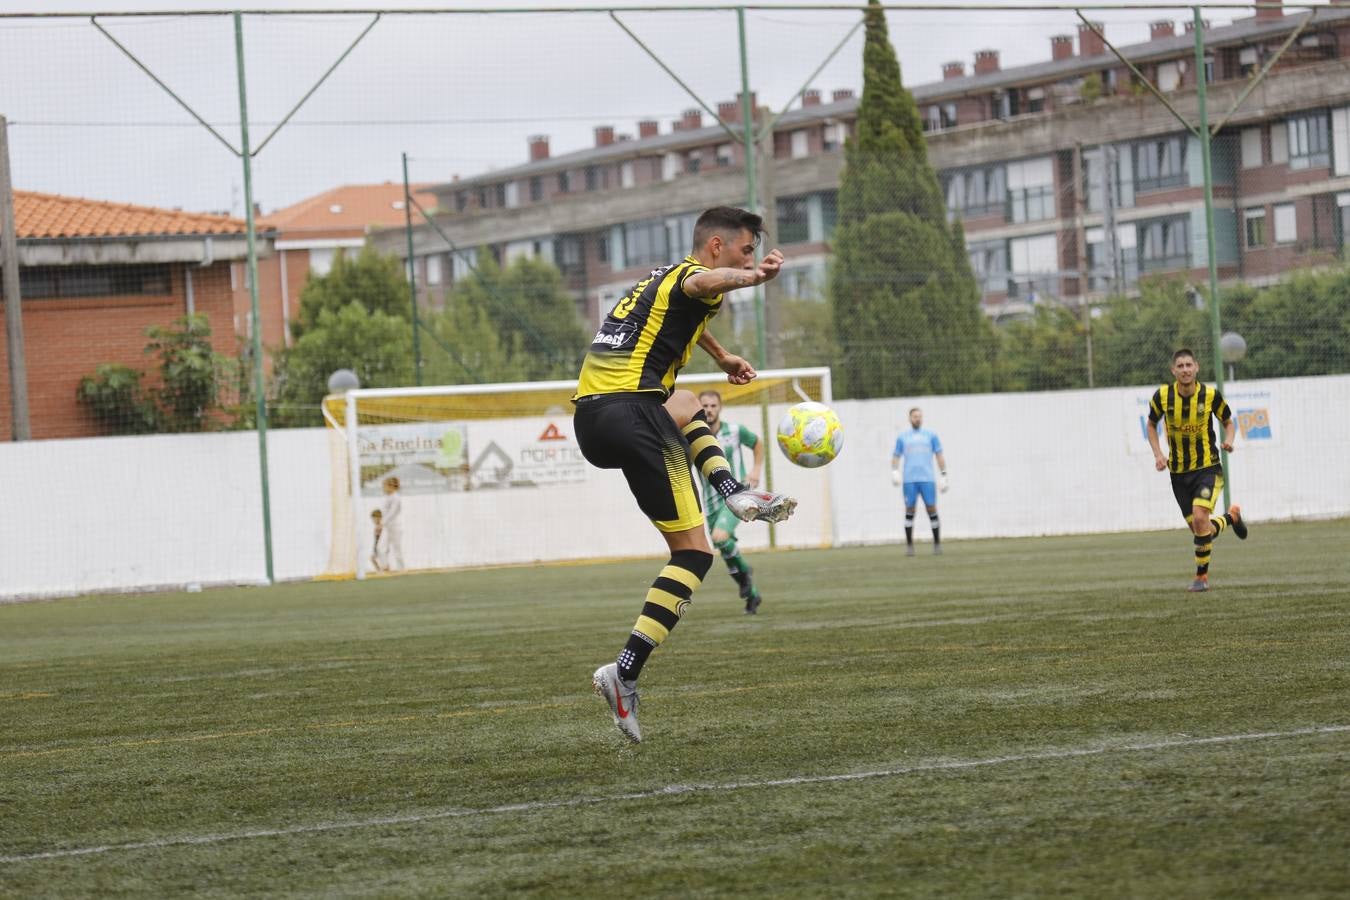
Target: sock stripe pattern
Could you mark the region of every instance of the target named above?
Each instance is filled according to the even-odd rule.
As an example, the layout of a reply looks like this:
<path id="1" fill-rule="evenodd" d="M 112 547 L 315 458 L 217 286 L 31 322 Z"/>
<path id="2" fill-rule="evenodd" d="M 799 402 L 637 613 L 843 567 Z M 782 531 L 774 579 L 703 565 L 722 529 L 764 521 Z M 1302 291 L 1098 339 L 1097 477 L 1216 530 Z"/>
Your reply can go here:
<path id="1" fill-rule="evenodd" d="M 697 551 L 676 551 L 669 562 L 661 571 L 649 590 L 641 613 L 633 629 L 634 633 L 647 639 L 653 647 L 663 642 L 679 621 L 691 601 L 694 590 L 698 587 L 711 565 L 712 555 Z"/>
<path id="2" fill-rule="evenodd" d="M 1197 577 L 1207 574 L 1211 556 L 1213 535 L 1207 536 L 1197 536 L 1194 539 L 1196 570 Z"/>
<path id="3" fill-rule="evenodd" d="M 690 445 L 690 454 L 696 467 L 707 481 L 713 485 L 724 498 L 742 489 L 742 485 L 732 476 L 730 467 L 720 442 L 708 426 L 705 414 L 701 409 L 683 429 L 682 433 Z"/>

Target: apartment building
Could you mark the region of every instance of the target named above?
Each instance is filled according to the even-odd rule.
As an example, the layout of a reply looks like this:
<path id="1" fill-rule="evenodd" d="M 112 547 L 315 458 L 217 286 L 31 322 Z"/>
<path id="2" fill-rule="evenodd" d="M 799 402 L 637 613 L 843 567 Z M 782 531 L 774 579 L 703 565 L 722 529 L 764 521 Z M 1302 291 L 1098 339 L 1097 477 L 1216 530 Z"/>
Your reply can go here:
<path id="1" fill-rule="evenodd" d="M 1137 287 L 1140 277 L 1166 273 L 1204 283 L 1208 264 L 1199 142 L 1107 47 L 1098 28 L 1052 37 L 1047 61 L 1003 70 L 997 49 L 978 51 L 969 74 L 961 61 L 943 65 L 941 80 L 912 87 L 952 216 L 964 224 L 970 256 L 990 316 L 1024 313 L 1037 302 L 1079 303 Z M 425 188 L 437 197 L 436 228 L 416 227 L 413 242 L 419 270 L 444 273 L 438 290 L 469 273 L 483 253 L 505 262 L 522 255 L 549 259 L 561 268 L 585 316 L 594 322 L 637 276 L 686 252 L 693 219 L 707 205 L 742 202 L 747 195 L 739 97 L 718 105 L 719 124 L 704 122 L 700 110 L 687 110 L 664 131 L 658 121 L 640 121 L 631 135 L 598 125 L 593 147 L 554 156 L 547 136 L 530 136 L 527 163 Z M 1284 13 L 1265 6 L 1254 17 L 1205 30 L 1204 66 L 1211 122 L 1223 124 L 1212 141 L 1215 194 L 1214 254 L 1222 279 L 1270 280 L 1295 267 L 1328 264 L 1343 248 L 1350 220 L 1350 10 Z M 784 250 L 790 262 L 772 289 L 797 297 L 822 297 L 845 145 L 857 113 L 853 91 L 809 92 L 775 123 L 772 139 L 759 148 L 760 197 L 769 215 L 770 242 Z M 1149 26 L 1148 39 L 1130 43 L 1128 35 L 1108 36 L 1122 54 L 1190 122 L 1198 121 L 1197 70 L 1191 26 L 1160 20 Z M 380 250 L 406 255 L 403 233 L 374 232 Z M 1273 59 L 1268 75 L 1252 90 L 1252 79 Z"/>

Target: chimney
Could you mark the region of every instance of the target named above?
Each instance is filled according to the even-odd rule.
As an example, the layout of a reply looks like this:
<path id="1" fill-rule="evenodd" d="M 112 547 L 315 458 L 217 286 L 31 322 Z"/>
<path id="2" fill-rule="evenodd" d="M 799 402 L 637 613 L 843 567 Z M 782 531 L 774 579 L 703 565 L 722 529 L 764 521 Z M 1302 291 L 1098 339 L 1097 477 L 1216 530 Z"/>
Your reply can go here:
<path id="1" fill-rule="evenodd" d="M 835 89 L 832 93 L 832 102 L 839 102 L 849 100 L 854 97 L 854 90 L 847 88 Z"/>
<path id="2" fill-rule="evenodd" d="M 975 56 L 973 74 L 977 76 L 999 72 L 999 52 L 995 50 L 982 50 L 976 52 Z"/>
<path id="3" fill-rule="evenodd" d="M 1255 18 L 1258 20 L 1267 20 L 1281 18 L 1283 15 L 1282 0 L 1258 0 L 1263 5 L 1258 5 L 1255 12 Z"/>
<path id="4" fill-rule="evenodd" d="M 956 78 L 964 77 L 965 73 L 964 67 L 964 63 L 960 61 L 943 63 L 942 69 L 943 75 L 943 80 L 948 80 Z"/>
<path id="5" fill-rule="evenodd" d="M 1098 56 L 1106 53 L 1105 41 L 1088 25 L 1084 24 L 1078 26 L 1079 42 L 1079 55 L 1083 57 Z M 1104 25 L 1100 22 L 1095 22 L 1091 24 L 1099 32 L 1104 35 Z"/>
<path id="6" fill-rule="evenodd" d="M 1154 41 L 1175 36 L 1175 31 L 1174 22 L 1170 20 L 1160 20 L 1150 23 L 1150 40 Z"/>
<path id="7" fill-rule="evenodd" d="M 659 132 L 659 123 L 655 120 L 643 120 L 638 123 L 639 139 L 644 139 L 657 136 Z"/>
<path id="8" fill-rule="evenodd" d="M 683 111 L 680 123 L 680 130 L 696 130 L 702 128 L 701 117 L 702 113 L 700 109 L 696 108 L 690 108 Z"/>
<path id="9" fill-rule="evenodd" d="M 613 126 L 605 125 L 594 127 L 595 143 L 595 147 L 603 147 L 611 145 L 615 142 L 615 132 Z"/>
<path id="10" fill-rule="evenodd" d="M 549 137 L 545 135 L 533 135 L 528 138 L 529 150 L 529 157 L 531 162 L 548 159 L 550 155 L 549 144 Z"/>
<path id="11" fill-rule="evenodd" d="M 721 122 L 728 123 L 735 123 L 740 121 L 741 117 L 740 105 L 735 101 L 722 101 L 717 104 L 718 117 Z"/>
<path id="12" fill-rule="evenodd" d="M 821 102 L 821 92 L 817 89 L 806 89 L 802 95 L 802 106 L 807 107 L 818 106 Z"/>
<path id="13" fill-rule="evenodd" d="M 1194 22 L 1192 18 L 1191 20 L 1186 20 L 1184 24 L 1184 29 L 1186 34 L 1192 34 L 1194 31 Z M 1207 19 L 1202 19 L 1202 28 L 1207 30 L 1210 26 L 1210 21 Z"/>
<path id="14" fill-rule="evenodd" d="M 1057 61 L 1074 57 L 1074 44 L 1072 35 L 1056 35 L 1051 37 L 1052 51 L 1052 60 Z"/>

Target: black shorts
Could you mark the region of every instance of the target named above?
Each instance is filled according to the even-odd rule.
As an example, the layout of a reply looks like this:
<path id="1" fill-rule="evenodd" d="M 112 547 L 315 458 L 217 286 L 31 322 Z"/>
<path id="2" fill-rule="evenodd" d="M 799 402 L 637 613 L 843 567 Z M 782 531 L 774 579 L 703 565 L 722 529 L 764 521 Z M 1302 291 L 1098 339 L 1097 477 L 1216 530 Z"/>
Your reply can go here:
<path id="1" fill-rule="evenodd" d="M 1193 513 L 1193 506 L 1200 506 L 1213 511 L 1216 503 L 1221 495 L 1224 483 L 1222 466 L 1211 466 L 1206 468 L 1190 472 L 1171 474 L 1171 482 L 1174 496 L 1184 517 L 1190 517 Z"/>
<path id="2" fill-rule="evenodd" d="M 641 510 L 663 532 L 674 532 L 702 526 L 704 518 L 692 477 L 688 445 L 663 405 L 663 397 L 655 392 L 648 394 L 607 394 L 580 398 L 575 405 L 574 426 L 579 448 L 590 463 L 600 468 L 622 470 Z"/>

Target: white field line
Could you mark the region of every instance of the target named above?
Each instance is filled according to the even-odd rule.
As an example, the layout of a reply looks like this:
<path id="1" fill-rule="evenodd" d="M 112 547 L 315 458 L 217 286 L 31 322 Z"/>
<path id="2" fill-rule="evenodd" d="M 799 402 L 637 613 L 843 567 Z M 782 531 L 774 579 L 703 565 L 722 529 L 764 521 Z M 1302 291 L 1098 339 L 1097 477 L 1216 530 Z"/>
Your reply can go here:
<path id="1" fill-rule="evenodd" d="M 457 808 L 402 815 L 202 835 L 183 835 L 146 841 L 62 849 L 0 857 L 0 864 L 5 864 L 181 846 L 206 845 L 234 841 L 422 823 L 443 820 L 551 810 L 620 802 L 637 801 L 678 794 L 717 793 L 757 788 L 810 785 L 899 777 L 913 774 L 982 768 L 1013 763 L 1073 759 L 1117 753 L 1130 753 L 1350 732 L 1350 725 L 1330 725 L 1283 731 L 1259 732 L 1074 749 L 1049 750 L 971 760 L 934 761 L 890 769 L 828 775 L 814 775 L 741 782 L 675 784 L 648 791 L 547 801 L 532 801 L 478 809 Z"/>

